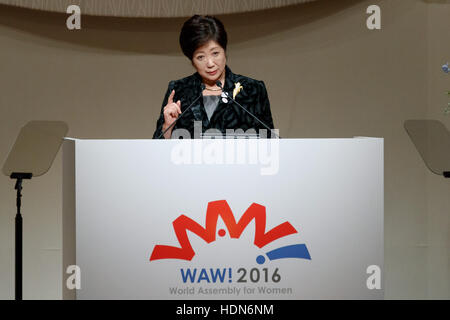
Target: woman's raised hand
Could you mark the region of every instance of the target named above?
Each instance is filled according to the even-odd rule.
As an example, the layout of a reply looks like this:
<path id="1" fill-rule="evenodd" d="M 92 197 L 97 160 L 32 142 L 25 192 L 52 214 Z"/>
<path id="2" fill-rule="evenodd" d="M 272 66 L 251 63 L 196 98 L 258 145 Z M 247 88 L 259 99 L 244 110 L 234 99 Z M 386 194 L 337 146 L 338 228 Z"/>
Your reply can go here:
<path id="1" fill-rule="evenodd" d="M 168 103 L 167 104 L 164 108 L 163 110 L 164 118 L 163 130 L 167 129 L 178 117 L 178 115 L 182 113 L 181 110 L 181 101 L 179 100 L 175 103 L 173 100 L 175 94 L 175 90 L 172 90 L 172 91 L 168 99 Z M 171 137 L 171 132 L 173 130 L 169 130 L 170 132 L 167 132 L 165 136 Z"/>

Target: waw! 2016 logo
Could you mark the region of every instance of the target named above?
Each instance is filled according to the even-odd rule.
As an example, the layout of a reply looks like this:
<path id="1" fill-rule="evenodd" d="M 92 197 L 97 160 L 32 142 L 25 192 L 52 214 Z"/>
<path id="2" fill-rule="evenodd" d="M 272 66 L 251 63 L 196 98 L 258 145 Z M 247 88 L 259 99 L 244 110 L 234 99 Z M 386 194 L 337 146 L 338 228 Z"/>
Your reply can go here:
<path id="1" fill-rule="evenodd" d="M 224 228 L 217 231 L 217 225 L 219 216 L 221 217 L 231 238 L 238 239 L 249 224 L 254 220 L 255 229 L 254 236 L 254 245 L 261 249 L 274 241 L 299 232 L 287 221 L 277 226 L 266 232 L 266 211 L 264 206 L 253 202 L 237 222 L 231 209 L 225 200 L 208 202 L 206 217 L 206 223 L 204 227 L 195 221 L 185 215 L 181 215 L 173 221 L 173 227 L 180 246 L 155 245 L 150 257 L 150 261 L 165 259 L 177 259 L 191 261 L 194 257 L 196 253 L 192 246 L 188 237 L 187 231 L 194 233 L 209 244 L 216 240 L 216 235 L 222 237 L 226 235 Z M 181 274 L 183 282 L 198 282 L 232 282 L 232 268 L 209 269 L 211 270 L 202 269 L 199 271 L 196 269 L 181 269 Z M 305 244 L 292 244 L 269 251 L 256 257 L 256 261 L 260 266 L 266 262 L 266 257 L 270 260 L 284 259 L 289 258 L 306 259 L 311 260 L 310 254 Z M 253 283 L 255 279 L 270 280 L 266 268 L 261 278 L 259 272 L 249 271 L 250 279 Z M 244 277 L 241 276 L 237 282 L 247 282 L 244 278 L 248 271 L 241 267 L 237 273 L 243 273 Z M 271 278 L 273 282 L 278 282 L 280 279 L 277 269 Z"/>

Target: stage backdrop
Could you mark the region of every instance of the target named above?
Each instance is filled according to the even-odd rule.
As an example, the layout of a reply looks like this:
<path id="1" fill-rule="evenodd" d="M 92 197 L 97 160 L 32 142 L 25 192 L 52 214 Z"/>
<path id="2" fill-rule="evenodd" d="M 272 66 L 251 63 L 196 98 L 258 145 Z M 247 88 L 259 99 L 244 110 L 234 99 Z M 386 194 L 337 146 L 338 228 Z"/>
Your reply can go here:
<path id="1" fill-rule="evenodd" d="M 329 139 L 241 140 L 195 141 L 191 140 L 165 141 L 133 140 L 77 140 L 75 144 L 76 198 L 76 263 L 81 269 L 81 289 L 77 291 L 77 299 L 378 299 L 383 298 L 383 291 L 372 287 L 378 282 L 372 275 L 380 267 L 379 281 L 382 286 L 383 250 L 383 139 L 355 139 Z"/>

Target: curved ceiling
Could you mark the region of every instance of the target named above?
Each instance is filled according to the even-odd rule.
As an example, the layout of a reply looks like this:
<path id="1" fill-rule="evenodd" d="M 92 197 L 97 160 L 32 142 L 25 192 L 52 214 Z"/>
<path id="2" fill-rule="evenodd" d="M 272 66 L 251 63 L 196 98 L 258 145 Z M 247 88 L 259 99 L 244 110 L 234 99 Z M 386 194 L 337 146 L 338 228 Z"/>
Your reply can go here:
<path id="1" fill-rule="evenodd" d="M 0 0 L 0 4 L 8 5 L 38 10 L 66 13 L 67 9 L 70 5 L 79 5 L 82 14 L 98 16 L 131 17 L 161 17 L 187 17 L 196 14 L 206 14 L 215 15 L 245 12 L 275 8 L 302 3 L 311 2 L 317 0 L 94 0 L 60 0 L 56 1 L 40 0 Z"/>

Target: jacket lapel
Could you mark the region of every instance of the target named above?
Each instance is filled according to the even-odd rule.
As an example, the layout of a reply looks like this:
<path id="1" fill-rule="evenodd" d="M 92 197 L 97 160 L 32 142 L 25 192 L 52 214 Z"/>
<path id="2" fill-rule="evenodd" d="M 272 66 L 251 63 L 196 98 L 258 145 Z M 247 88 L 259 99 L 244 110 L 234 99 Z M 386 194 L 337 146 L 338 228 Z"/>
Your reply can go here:
<path id="1" fill-rule="evenodd" d="M 203 100 L 201 96 L 191 108 L 191 110 L 193 114 L 196 121 L 201 121 L 203 120 L 202 109 L 204 109 L 203 104 Z M 193 99 L 190 103 L 195 99 L 201 94 L 201 87 L 200 87 L 202 80 L 201 82 L 201 77 L 198 73 L 194 73 L 194 87 L 192 93 L 192 99 Z"/>
<path id="2" fill-rule="evenodd" d="M 235 78 L 236 78 L 234 74 L 228 66 L 226 66 L 226 77 L 224 89 L 228 94 L 231 97 L 233 97 L 233 92 L 236 80 Z M 229 105 L 226 107 L 230 107 L 233 108 L 239 120 L 241 117 L 241 111 L 240 107 L 231 101 L 228 101 Z"/>

